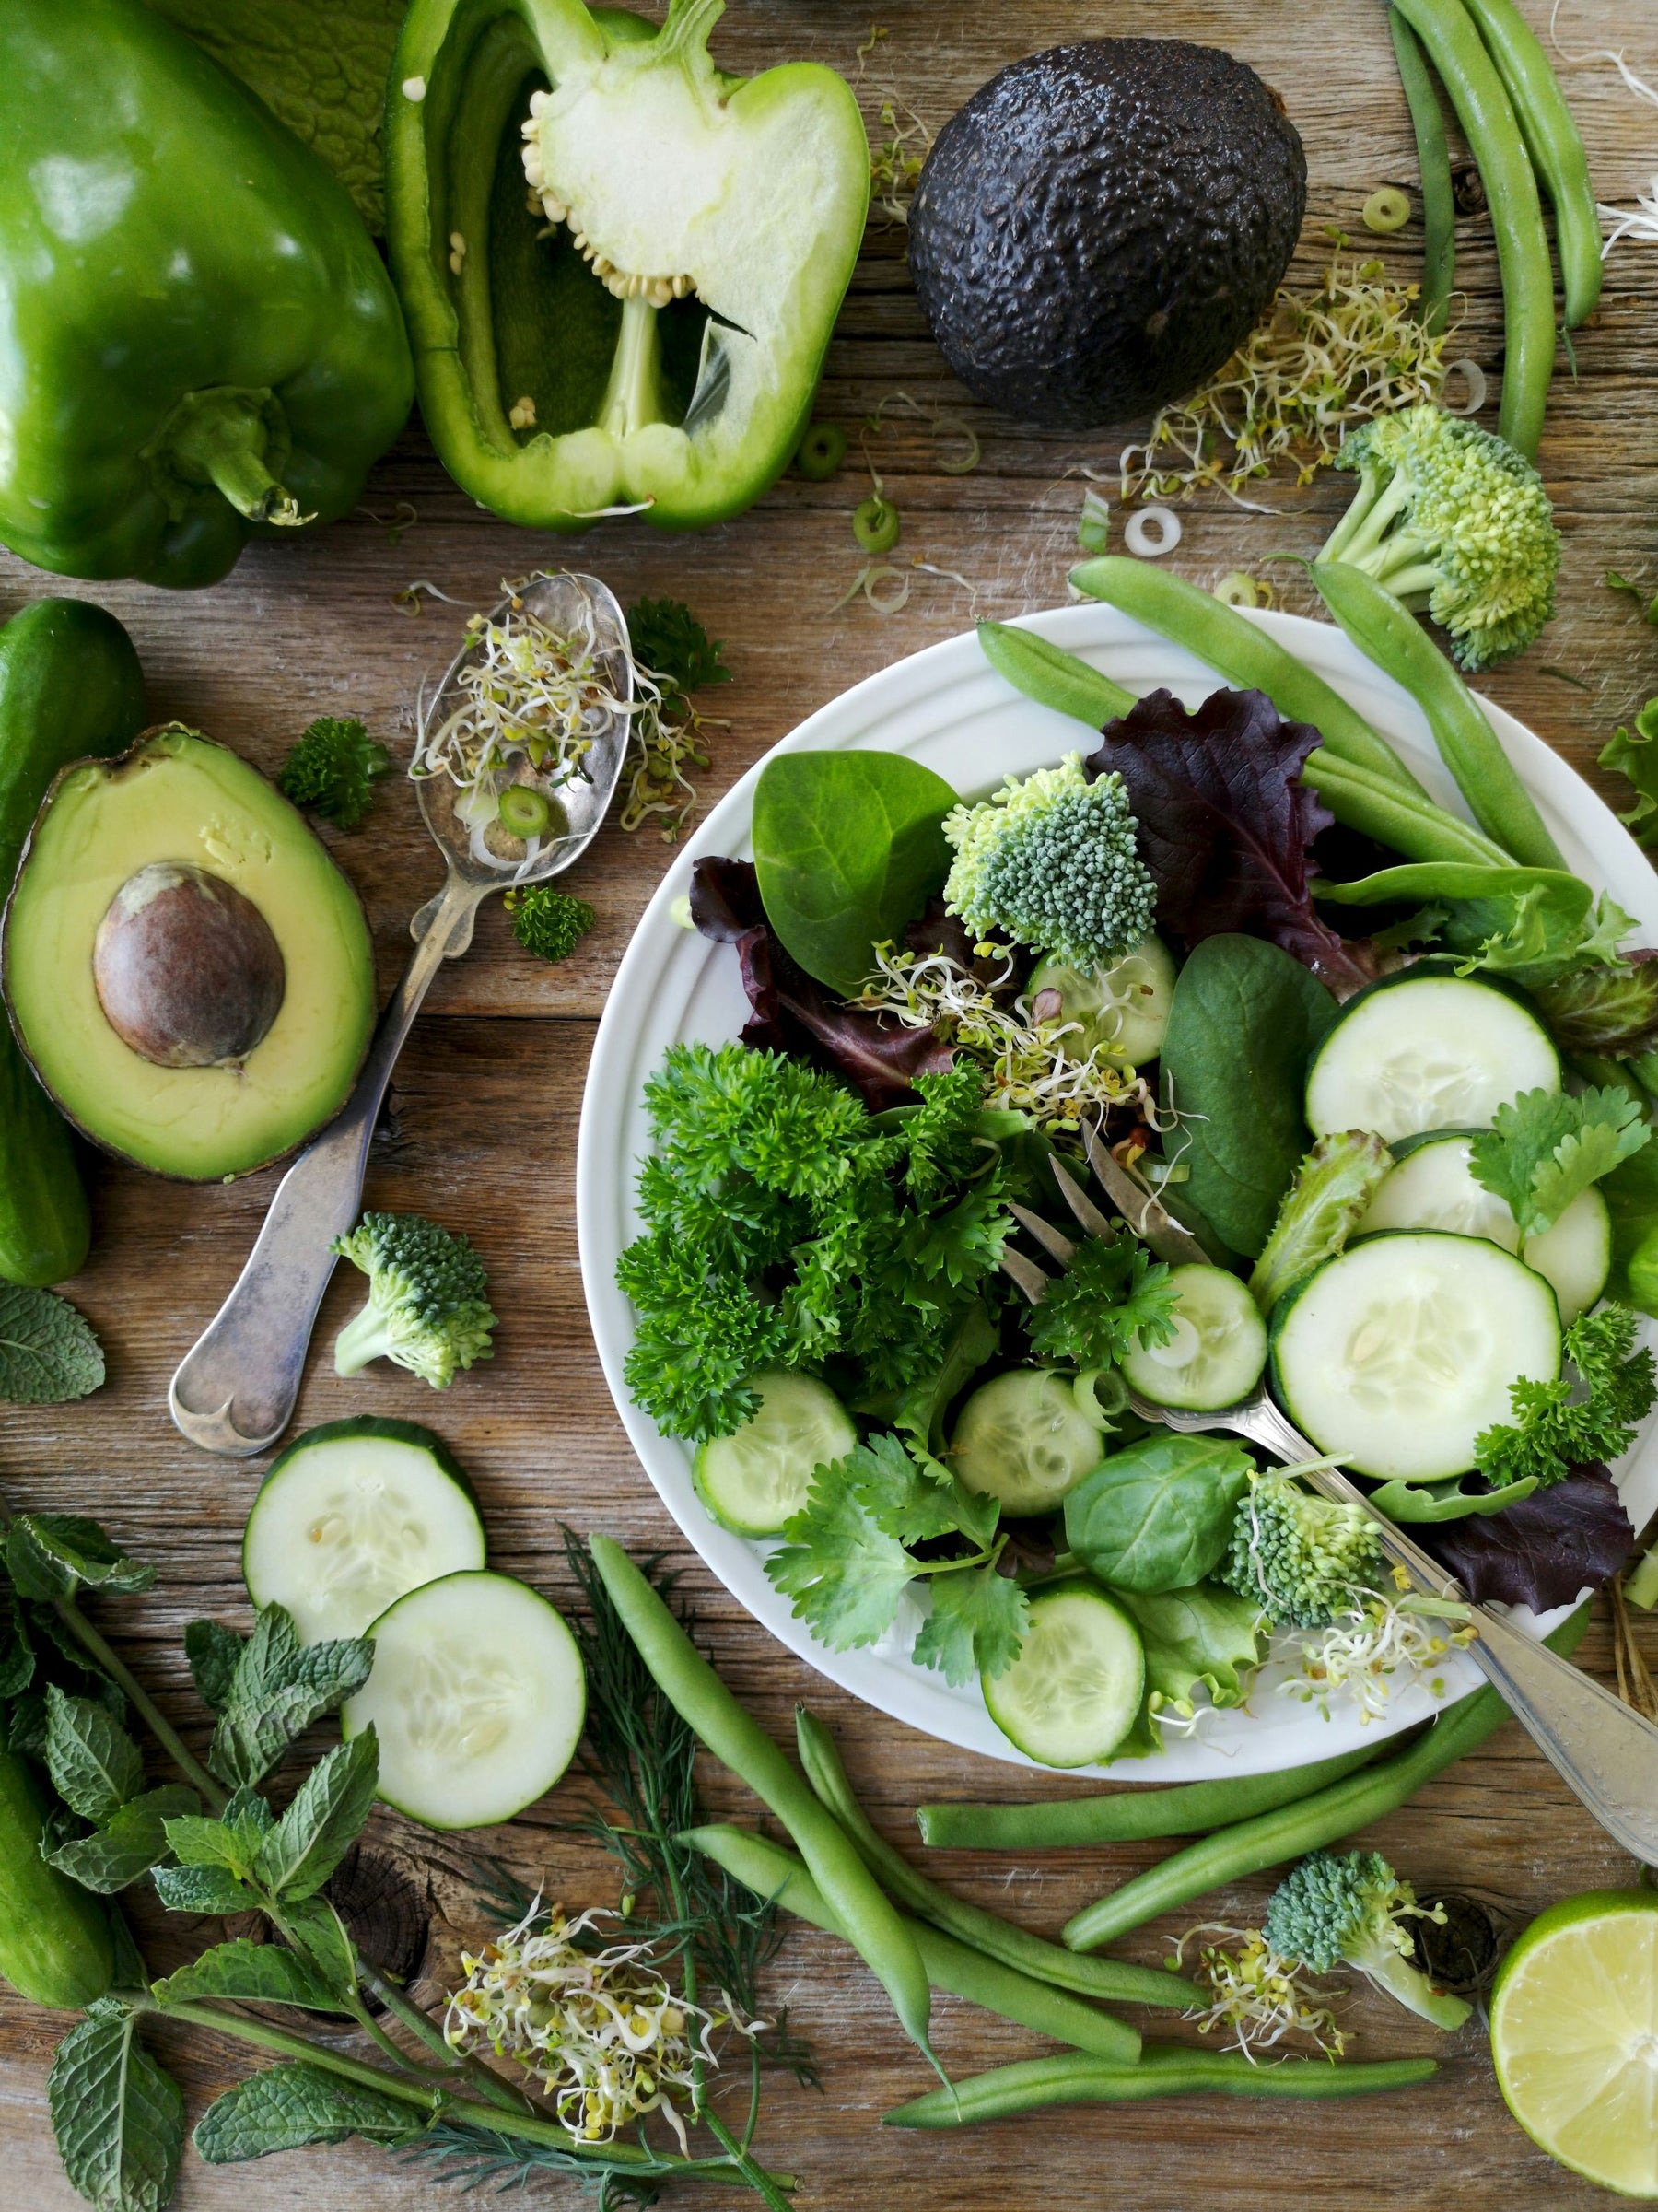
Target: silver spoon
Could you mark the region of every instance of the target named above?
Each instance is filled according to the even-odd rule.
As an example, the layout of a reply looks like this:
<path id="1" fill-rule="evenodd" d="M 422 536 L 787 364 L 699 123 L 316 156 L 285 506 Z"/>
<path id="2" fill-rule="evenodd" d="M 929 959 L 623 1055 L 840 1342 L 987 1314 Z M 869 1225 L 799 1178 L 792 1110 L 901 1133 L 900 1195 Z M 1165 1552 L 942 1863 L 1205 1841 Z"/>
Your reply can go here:
<path id="1" fill-rule="evenodd" d="M 531 867 L 517 877 L 474 858 L 466 828 L 454 815 L 454 785 L 439 775 L 415 783 L 423 817 L 448 866 L 445 885 L 410 921 L 416 948 L 382 1015 L 356 1087 L 342 1112 L 298 1157 L 278 1188 L 247 1263 L 217 1315 L 181 1363 L 169 1386 L 169 1407 L 179 1431 L 201 1447 L 235 1457 L 255 1455 L 275 1443 L 292 1415 L 317 1310 L 336 1261 L 331 1247 L 356 1221 L 370 1139 L 395 1061 L 438 966 L 470 947 L 477 908 L 489 893 L 553 877 L 569 867 L 588 847 L 608 813 L 626 753 L 630 716 L 619 711 L 606 717 L 584 759 L 585 773 L 558 790 L 567 830 L 543 845 Z M 529 579 L 513 596 L 559 637 L 572 635 L 590 616 L 607 688 L 625 704 L 632 699 L 632 664 L 623 611 L 607 587 L 592 576 L 561 572 Z M 435 727 L 460 700 L 455 679 L 481 648 L 470 639 L 452 661 L 428 719 Z M 492 620 L 501 622 L 514 603 L 509 598 L 495 609 Z"/>

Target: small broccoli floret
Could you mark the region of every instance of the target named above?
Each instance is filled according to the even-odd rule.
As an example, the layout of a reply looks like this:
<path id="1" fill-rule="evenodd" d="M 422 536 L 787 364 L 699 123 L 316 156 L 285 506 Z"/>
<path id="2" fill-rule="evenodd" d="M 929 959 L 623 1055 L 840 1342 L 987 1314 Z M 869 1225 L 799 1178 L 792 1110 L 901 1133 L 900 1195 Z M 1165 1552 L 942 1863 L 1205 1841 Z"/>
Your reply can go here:
<path id="1" fill-rule="evenodd" d="M 384 1357 L 423 1377 L 434 1389 L 448 1387 L 458 1370 L 492 1356 L 491 1335 L 496 1317 L 485 1298 L 486 1270 L 469 1240 L 420 1215 L 368 1211 L 352 1233 L 335 1240 L 332 1249 L 364 1271 L 369 1279 L 368 1303 L 341 1332 L 335 1346 L 335 1371 L 342 1376 L 354 1375 L 374 1359 Z"/>
<path id="2" fill-rule="evenodd" d="M 1561 544 L 1548 497 L 1537 471 L 1505 440 L 1429 403 L 1379 416 L 1345 440 L 1337 465 L 1360 474 L 1360 493 L 1318 558 L 1361 568 L 1414 612 L 1425 609 L 1450 636 L 1452 655 L 1464 669 L 1477 673 L 1514 655 L 1535 640 L 1552 614 Z"/>
<path id="3" fill-rule="evenodd" d="M 957 854 L 944 889 L 947 907 L 982 938 L 994 931 L 1033 950 L 1052 953 L 1085 974 L 1118 959 L 1142 942 L 1150 930 L 1155 906 L 1155 885 L 1137 853 L 1137 826 L 1120 777 L 1113 771 L 1089 782 L 1079 753 L 1070 753 L 1057 767 L 1010 779 L 986 802 L 952 811 L 942 827 Z"/>
<path id="4" fill-rule="evenodd" d="M 552 883 L 543 883 L 523 890 L 508 890 L 503 904 L 512 919 L 513 932 L 520 944 L 535 956 L 546 962 L 559 962 L 570 955 L 578 941 L 595 923 L 594 908 L 588 902 L 558 890 Z"/>
<path id="5" fill-rule="evenodd" d="M 1349 1611 L 1376 1587 L 1383 1560 L 1376 1523 L 1359 1507 L 1312 1494 L 1289 1474 L 1276 1469 L 1258 1474 L 1238 1505 L 1230 1551 L 1216 1573 L 1228 1586 L 1255 1600 L 1270 1621 L 1284 1628 L 1309 1629 L 1329 1626 L 1338 1614 Z"/>
<path id="6" fill-rule="evenodd" d="M 1459 1998 L 1436 1989 L 1410 1960 L 1414 1947 L 1405 1921 L 1412 1916 L 1443 1920 L 1442 1907 L 1430 1912 L 1418 1905 L 1414 1892 L 1378 1853 L 1355 1851 L 1340 1855 L 1317 1849 L 1300 1863 L 1272 1894 L 1262 1927 L 1270 1949 L 1323 1975 L 1343 1961 L 1367 1976 L 1412 2012 L 1445 2031 L 1456 2030 L 1469 2016 L 1471 2007 Z"/>
<path id="7" fill-rule="evenodd" d="M 313 721 L 289 753 L 277 778 L 280 790 L 296 805 L 307 807 L 346 830 L 356 827 L 370 808 L 373 781 L 388 773 L 391 759 L 386 746 L 369 739 L 361 720 L 323 717 Z"/>

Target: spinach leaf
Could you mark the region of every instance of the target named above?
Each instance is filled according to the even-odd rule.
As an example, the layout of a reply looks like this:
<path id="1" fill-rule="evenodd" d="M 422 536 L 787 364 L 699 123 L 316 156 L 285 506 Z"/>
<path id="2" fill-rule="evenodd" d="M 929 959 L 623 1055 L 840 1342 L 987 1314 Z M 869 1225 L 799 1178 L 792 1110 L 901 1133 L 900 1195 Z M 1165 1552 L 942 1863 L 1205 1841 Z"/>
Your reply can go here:
<path id="1" fill-rule="evenodd" d="M 871 968 L 874 943 L 901 938 L 905 926 L 944 883 L 952 857 L 940 827 L 957 795 L 940 777 L 904 756 L 878 751 L 787 753 L 771 761 L 759 778 L 753 802 L 753 833 L 760 892 L 767 920 L 788 952 L 808 975 L 847 995 L 854 994 Z"/>
<path id="2" fill-rule="evenodd" d="M 1221 1560 L 1230 1542 L 1236 1506 L 1249 1481 L 1253 1465 L 1238 1444 L 1212 1437 L 1165 1434 L 1150 1436 L 1106 1459 L 1070 1492 L 1064 1504 L 1067 1545 L 1100 1581 L 1121 1590 L 1151 1595 L 1187 1587 L 1206 1577 Z"/>
<path id="3" fill-rule="evenodd" d="M 1261 940 L 1239 934 L 1208 937 L 1193 951 L 1178 977 L 1161 1059 L 1167 1100 L 1181 1116 L 1180 1130 L 1164 1147 L 1190 1169 L 1185 1190 L 1226 1246 L 1250 1260 L 1259 1257 L 1273 1227 L 1279 1206 L 1311 1141 L 1302 1110 L 1307 1060 L 1337 1017 L 1337 1002 L 1322 984 L 1288 954 Z"/>

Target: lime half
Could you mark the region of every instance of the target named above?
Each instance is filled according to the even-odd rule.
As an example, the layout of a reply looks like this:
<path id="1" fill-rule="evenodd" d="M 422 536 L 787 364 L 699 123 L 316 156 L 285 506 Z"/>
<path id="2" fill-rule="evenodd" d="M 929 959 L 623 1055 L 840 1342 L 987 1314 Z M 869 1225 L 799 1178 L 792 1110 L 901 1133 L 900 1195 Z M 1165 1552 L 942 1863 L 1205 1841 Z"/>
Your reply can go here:
<path id="1" fill-rule="evenodd" d="M 1589 1892 L 1551 1906 L 1524 1931 L 1506 1958 L 1493 1990 L 1490 2011 L 1491 2043 L 1499 2085 L 1513 2116 L 1541 2148 L 1566 2166 L 1608 2189 L 1637 2198 L 1658 2199 L 1658 1894 L 1633 1890 Z"/>

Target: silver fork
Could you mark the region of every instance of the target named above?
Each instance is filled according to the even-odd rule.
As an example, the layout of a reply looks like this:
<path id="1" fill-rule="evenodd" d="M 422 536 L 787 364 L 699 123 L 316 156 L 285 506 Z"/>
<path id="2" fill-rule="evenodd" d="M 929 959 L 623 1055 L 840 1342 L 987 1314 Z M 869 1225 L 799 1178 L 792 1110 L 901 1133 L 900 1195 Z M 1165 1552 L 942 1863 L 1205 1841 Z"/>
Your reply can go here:
<path id="1" fill-rule="evenodd" d="M 1358 1506 L 1376 1523 L 1383 1553 L 1423 1593 L 1466 1607 L 1474 1636 L 1468 1652 L 1556 1771 L 1608 1833 L 1644 1864 L 1658 1864 L 1658 1727 L 1501 1613 L 1468 1599 L 1460 1583 L 1380 1512 L 1363 1492 L 1320 1456 L 1270 1399 L 1263 1383 L 1251 1397 L 1225 1410 L 1196 1411 L 1162 1407 L 1130 1389 L 1129 1404 L 1140 1418 L 1181 1433 L 1234 1433 L 1297 1470 L 1322 1495 Z M 1091 1164 L 1110 1195 L 1160 1255 L 1176 1260 L 1206 1258 L 1200 1246 L 1115 1159 L 1092 1129 L 1083 1131 Z M 1085 1234 L 1110 1238 L 1118 1233 L 1061 1161 L 1049 1161 L 1059 1189 Z M 1011 1210 L 1034 1240 L 1064 1268 L 1074 1256 L 1076 1245 L 1039 1216 L 1017 1205 Z M 1004 1253 L 1002 1268 L 1035 1305 L 1053 1279 L 1022 1254 Z"/>

